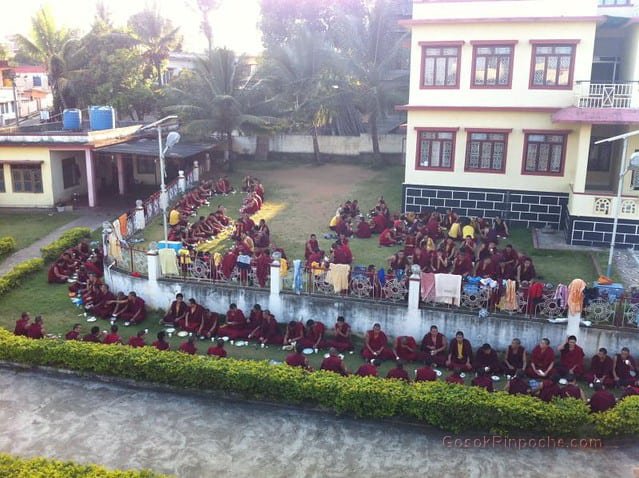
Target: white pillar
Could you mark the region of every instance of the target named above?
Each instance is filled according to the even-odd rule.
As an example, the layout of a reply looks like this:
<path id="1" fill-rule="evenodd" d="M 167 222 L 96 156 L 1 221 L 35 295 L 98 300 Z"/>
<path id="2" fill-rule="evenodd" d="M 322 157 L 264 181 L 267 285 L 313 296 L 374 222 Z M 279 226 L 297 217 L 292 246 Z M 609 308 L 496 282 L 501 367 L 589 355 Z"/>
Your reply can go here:
<path id="1" fill-rule="evenodd" d="M 211 170 L 211 158 L 209 153 L 206 153 L 205 166 L 205 170 L 206 172 L 210 172 Z"/>
<path id="2" fill-rule="evenodd" d="M 178 173 L 178 187 L 181 193 L 184 193 L 186 190 L 186 179 L 183 170 L 179 170 Z"/>
<path id="3" fill-rule="evenodd" d="M 283 314 L 282 296 L 280 294 L 281 288 L 280 265 L 279 261 L 272 261 L 270 269 L 270 294 L 268 304 L 268 308 L 278 321 L 283 322 L 287 322 L 291 319 Z"/>
<path id="4" fill-rule="evenodd" d="M 270 268 L 270 294 L 273 295 L 279 296 L 281 289 L 280 265 L 279 261 L 272 261 Z"/>
<path id="5" fill-rule="evenodd" d="M 95 207 L 97 202 L 96 187 L 95 173 L 95 169 L 93 161 L 92 151 L 89 149 L 85 149 L 85 160 L 87 180 L 88 198 L 89 207 Z"/>
<path id="6" fill-rule="evenodd" d="M 136 200 L 136 204 L 134 216 L 134 230 L 136 231 L 145 229 L 145 215 L 144 208 L 142 200 Z"/>
<path id="7" fill-rule="evenodd" d="M 118 191 L 120 195 L 124 195 L 126 191 L 125 184 L 125 172 L 123 155 L 119 153 L 116 156 L 117 175 L 118 179 Z"/>
<path id="8" fill-rule="evenodd" d="M 198 161 L 194 161 L 193 164 L 193 174 L 192 176 L 194 184 L 199 182 L 199 163 Z"/>
<path id="9" fill-rule="evenodd" d="M 408 310 L 419 310 L 420 292 L 420 276 L 417 274 L 412 274 L 409 279 L 408 298 Z"/>
<path id="10" fill-rule="evenodd" d="M 567 315 L 568 319 L 566 326 L 566 337 L 572 335 L 576 336 L 578 343 L 580 338 L 580 333 L 581 313 L 572 314 L 568 313 Z"/>
<path id="11" fill-rule="evenodd" d="M 159 255 L 158 251 L 154 250 L 147 251 L 148 271 L 148 279 L 151 284 L 156 284 L 159 277 L 161 273 L 159 259 Z"/>

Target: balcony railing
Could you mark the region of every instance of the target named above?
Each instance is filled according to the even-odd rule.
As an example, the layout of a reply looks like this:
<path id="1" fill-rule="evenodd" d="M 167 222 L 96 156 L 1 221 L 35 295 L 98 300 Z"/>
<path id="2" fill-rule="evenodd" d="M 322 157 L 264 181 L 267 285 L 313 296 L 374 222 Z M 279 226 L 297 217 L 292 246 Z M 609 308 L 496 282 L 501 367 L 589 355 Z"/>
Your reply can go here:
<path id="1" fill-rule="evenodd" d="M 580 108 L 613 108 L 626 109 L 639 107 L 639 82 L 605 83 L 593 83 L 589 81 L 577 81 L 575 86 L 576 102 L 576 106 Z"/>

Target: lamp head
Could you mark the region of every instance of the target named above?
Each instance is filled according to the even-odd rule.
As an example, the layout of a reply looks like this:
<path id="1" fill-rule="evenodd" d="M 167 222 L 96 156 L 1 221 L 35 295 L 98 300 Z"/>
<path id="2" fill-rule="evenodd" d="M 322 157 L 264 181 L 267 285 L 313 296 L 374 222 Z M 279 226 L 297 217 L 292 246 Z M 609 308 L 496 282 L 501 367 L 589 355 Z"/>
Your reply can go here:
<path id="1" fill-rule="evenodd" d="M 630 159 L 628 165 L 628 170 L 633 171 L 639 171 L 639 152 L 634 152 L 630 157 Z"/>
<path id="2" fill-rule="evenodd" d="M 179 133 L 174 131 L 172 131 L 167 135 L 166 142 L 166 146 L 167 150 L 172 148 L 180 141 L 181 137 Z"/>

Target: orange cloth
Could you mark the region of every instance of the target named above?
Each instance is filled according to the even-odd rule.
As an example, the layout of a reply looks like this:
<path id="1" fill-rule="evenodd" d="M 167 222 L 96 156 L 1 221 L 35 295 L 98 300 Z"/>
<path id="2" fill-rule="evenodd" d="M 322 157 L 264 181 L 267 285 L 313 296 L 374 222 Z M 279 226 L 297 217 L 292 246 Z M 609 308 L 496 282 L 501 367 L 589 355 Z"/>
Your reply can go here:
<path id="1" fill-rule="evenodd" d="M 586 284 L 583 280 L 579 279 L 574 279 L 568 287 L 568 309 L 570 314 L 574 314 L 581 313 L 583 308 L 584 291 Z"/>
<path id="2" fill-rule="evenodd" d="M 127 225 L 128 219 L 128 213 L 124 213 L 118 218 L 120 226 L 120 230 L 122 237 L 126 237 L 127 235 L 127 231 L 128 223 Z"/>

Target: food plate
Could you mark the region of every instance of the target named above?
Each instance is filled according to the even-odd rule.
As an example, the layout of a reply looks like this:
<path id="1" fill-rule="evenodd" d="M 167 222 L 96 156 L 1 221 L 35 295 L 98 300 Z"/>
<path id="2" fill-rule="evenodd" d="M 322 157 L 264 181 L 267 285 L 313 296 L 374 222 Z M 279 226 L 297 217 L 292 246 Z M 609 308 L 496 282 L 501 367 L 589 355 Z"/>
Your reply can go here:
<path id="1" fill-rule="evenodd" d="M 435 372 L 438 377 L 442 376 L 442 372 L 439 370 L 435 369 Z"/>
<path id="2" fill-rule="evenodd" d="M 324 354 L 324 358 L 328 358 L 330 355 L 331 354 L 328 353 Z"/>
<path id="3" fill-rule="evenodd" d="M 222 336 L 222 340 L 226 341 L 224 342 L 229 341 L 229 337 L 228 336 L 224 336 L 223 338 Z"/>
<path id="4" fill-rule="evenodd" d="M 179 331 L 178 333 L 177 331 L 177 336 L 180 337 L 184 337 L 188 336 L 188 332 L 186 331 Z"/>
<path id="5" fill-rule="evenodd" d="M 97 320 L 97 318 L 95 317 L 88 317 L 87 320 L 87 322 L 96 322 Z"/>
<path id="6" fill-rule="evenodd" d="M 238 347 L 240 347 L 244 346 L 248 344 L 248 342 L 239 340 L 241 341 L 235 341 L 234 345 Z"/>
<path id="7" fill-rule="evenodd" d="M 303 354 L 308 355 L 310 355 L 314 353 L 314 349 L 312 348 L 306 348 L 303 350 Z"/>
<path id="8" fill-rule="evenodd" d="M 170 328 L 166 328 L 165 331 L 167 333 L 174 333 L 176 329 L 172 327 L 168 327 Z"/>
<path id="9" fill-rule="evenodd" d="M 75 283 L 76 281 L 74 279 L 70 278 L 66 280 L 68 281 L 66 282 L 71 283 Z"/>
<path id="10" fill-rule="evenodd" d="M 500 377 L 496 375 L 492 375 L 494 376 L 491 376 L 492 381 L 495 381 L 496 382 L 500 380 Z"/>
<path id="11" fill-rule="evenodd" d="M 462 378 L 465 378 L 466 374 L 462 372 L 463 373 L 461 373 L 458 375 Z"/>

